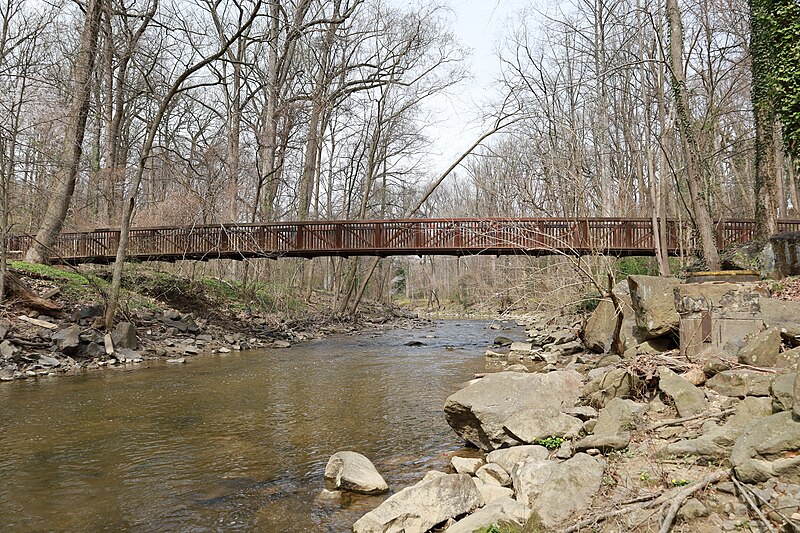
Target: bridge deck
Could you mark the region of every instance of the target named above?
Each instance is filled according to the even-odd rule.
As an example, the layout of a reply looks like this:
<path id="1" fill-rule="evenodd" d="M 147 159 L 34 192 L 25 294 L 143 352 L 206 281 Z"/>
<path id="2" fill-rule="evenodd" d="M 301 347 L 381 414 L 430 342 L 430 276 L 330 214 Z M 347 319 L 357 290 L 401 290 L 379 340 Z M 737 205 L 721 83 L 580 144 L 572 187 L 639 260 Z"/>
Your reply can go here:
<path id="1" fill-rule="evenodd" d="M 655 255 L 651 219 L 595 218 L 547 218 L 493 219 L 454 218 L 446 219 L 366 220 L 295 222 L 260 224 L 222 224 L 185 227 L 157 227 L 131 229 L 127 256 L 132 259 L 164 261 L 259 257 L 277 258 L 284 257 L 430 255 L 497 255 L 520 254 L 534 255 L 565 254 Z M 119 236 L 119 229 L 98 229 L 93 231 L 61 234 L 51 254 L 54 263 L 114 262 Z M 752 240 L 755 225 L 753 220 L 721 220 L 717 226 L 718 247 Z M 676 221 L 667 221 L 667 250 L 673 255 L 679 253 L 681 237 L 690 233 Z M 10 236 L 9 248 L 11 257 L 22 257 L 34 240 L 30 235 Z M 800 231 L 800 220 L 781 220 L 780 231 Z"/>

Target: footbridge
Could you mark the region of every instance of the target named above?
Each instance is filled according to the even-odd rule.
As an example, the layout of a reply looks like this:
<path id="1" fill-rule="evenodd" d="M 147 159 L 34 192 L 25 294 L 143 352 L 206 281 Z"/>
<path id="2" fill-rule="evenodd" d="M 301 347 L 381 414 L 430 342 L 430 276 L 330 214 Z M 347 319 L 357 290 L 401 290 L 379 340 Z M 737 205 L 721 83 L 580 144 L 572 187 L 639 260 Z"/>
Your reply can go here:
<path id="1" fill-rule="evenodd" d="M 655 255 L 652 219 L 622 218 L 437 218 L 424 219 L 308 221 L 255 224 L 220 224 L 177 227 L 139 227 L 131 229 L 127 253 L 130 259 L 167 261 L 190 260 L 300 257 L 304 258 L 327 257 L 419 255 L 502 255 L 603 254 L 619 256 L 640 256 Z M 86 263 L 109 263 L 114 261 L 120 236 L 120 229 L 98 229 L 91 231 L 61 233 L 51 252 L 52 262 L 69 264 Z M 754 220 L 730 219 L 716 222 L 717 244 L 719 248 L 752 240 L 755 228 Z M 689 224 L 670 219 L 666 224 L 666 248 L 671 255 L 693 252 L 694 246 Z M 9 256 L 22 259 L 35 240 L 32 235 L 17 235 L 9 237 Z M 780 220 L 780 231 L 800 231 L 800 220 Z"/>

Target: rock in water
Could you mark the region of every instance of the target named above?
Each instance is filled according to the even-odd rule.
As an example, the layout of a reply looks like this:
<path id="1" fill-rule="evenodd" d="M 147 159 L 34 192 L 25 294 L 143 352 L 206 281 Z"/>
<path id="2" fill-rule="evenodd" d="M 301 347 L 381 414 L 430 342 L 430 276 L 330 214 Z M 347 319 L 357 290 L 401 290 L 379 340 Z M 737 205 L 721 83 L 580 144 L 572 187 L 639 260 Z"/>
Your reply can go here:
<path id="1" fill-rule="evenodd" d="M 506 420 L 516 413 L 529 407 L 550 408 L 559 410 L 563 407 L 573 407 L 581 393 L 582 383 L 580 374 L 572 370 L 551 372 L 546 374 L 530 374 L 503 372 L 491 374 L 450 396 L 445 403 L 445 417 L 448 423 L 460 437 L 486 451 L 494 450 L 504 446 L 511 446 L 521 444 L 520 440 L 507 432 L 504 427 Z"/>
<path id="2" fill-rule="evenodd" d="M 391 496 L 375 509 L 362 516 L 353 526 L 353 533 L 422 533 L 447 520 L 470 512 L 484 504 L 483 499 L 471 477 L 465 474 L 454 474 L 450 475 L 438 473 L 426 475 L 422 481 Z"/>
<path id="3" fill-rule="evenodd" d="M 324 477 L 329 488 L 371 495 L 386 493 L 389 488 L 386 482 L 368 458 L 359 453 L 351 451 L 341 451 L 332 455 L 325 468 Z"/>
<path id="4" fill-rule="evenodd" d="M 528 462 L 516 468 L 513 476 L 517 502 L 530 505 L 533 512 L 538 518 L 546 531 L 554 530 L 557 526 L 577 513 L 589 507 L 594 496 L 600 488 L 604 469 L 601 463 L 587 454 L 580 453 L 562 463 L 558 463 L 550 461 Z"/>

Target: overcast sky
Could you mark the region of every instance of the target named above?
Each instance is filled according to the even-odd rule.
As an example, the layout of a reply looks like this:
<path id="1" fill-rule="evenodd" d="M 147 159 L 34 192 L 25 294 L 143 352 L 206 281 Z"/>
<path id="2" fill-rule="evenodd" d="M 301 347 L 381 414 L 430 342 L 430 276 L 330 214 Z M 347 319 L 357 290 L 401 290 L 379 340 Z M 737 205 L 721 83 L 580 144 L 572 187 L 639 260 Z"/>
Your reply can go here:
<path id="1" fill-rule="evenodd" d="M 437 123 L 429 129 L 428 133 L 434 141 L 433 149 L 437 174 L 442 171 L 480 136 L 488 125 L 481 122 L 479 115 L 480 108 L 496 90 L 495 83 L 499 73 L 500 64 L 497 55 L 497 48 L 508 28 L 512 27 L 522 11 L 539 3 L 535 0 L 448 0 L 453 13 L 454 23 L 452 30 L 456 36 L 471 52 L 467 62 L 471 78 L 457 87 L 448 96 L 436 98 L 434 106 L 441 109 L 441 115 L 437 114 Z"/>

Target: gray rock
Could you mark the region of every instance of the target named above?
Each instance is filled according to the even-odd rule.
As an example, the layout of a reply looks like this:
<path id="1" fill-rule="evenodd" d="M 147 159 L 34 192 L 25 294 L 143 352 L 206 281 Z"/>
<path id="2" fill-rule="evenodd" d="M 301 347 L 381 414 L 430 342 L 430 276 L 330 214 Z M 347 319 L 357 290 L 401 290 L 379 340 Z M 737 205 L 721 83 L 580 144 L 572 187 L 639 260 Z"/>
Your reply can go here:
<path id="1" fill-rule="evenodd" d="M 652 339 L 675 331 L 679 328 L 680 316 L 675 308 L 674 293 L 674 288 L 681 283 L 679 279 L 666 277 L 633 275 L 628 277 L 628 283 L 632 305 L 636 319 L 636 323 L 643 339 Z"/>
<path id="2" fill-rule="evenodd" d="M 581 337 L 587 349 L 600 353 L 608 353 L 611 349 L 611 339 L 616 323 L 616 311 L 610 299 L 602 299 L 584 327 Z M 623 321 L 620 336 L 626 346 L 634 346 L 639 343 L 635 336 L 636 324 L 635 315 L 632 308 L 628 284 L 625 280 L 614 286 L 614 292 L 621 301 L 623 317 Z"/>
<path id="3" fill-rule="evenodd" d="M 468 458 L 456 456 L 451 457 L 451 465 L 457 473 L 462 474 L 475 475 L 478 469 L 482 467 L 485 463 L 481 458 Z"/>
<path id="4" fill-rule="evenodd" d="M 632 391 L 638 386 L 638 380 L 636 376 L 624 368 L 614 368 L 597 378 L 592 380 L 584 389 L 584 395 L 594 406 L 601 407 L 605 406 L 609 401 L 615 398 L 624 398 L 630 395 Z"/>
<path id="5" fill-rule="evenodd" d="M 780 477 L 781 481 L 796 483 L 800 481 L 800 422 L 793 420 L 791 412 L 781 412 L 762 419 L 748 427 L 737 440 L 731 452 L 730 460 L 739 480 L 746 483 L 766 482 L 770 477 Z"/>
<path id="6" fill-rule="evenodd" d="M 353 533 L 423 533 L 446 520 L 469 513 L 483 505 L 483 499 L 471 477 L 464 474 L 440 475 L 427 475 L 422 481 L 391 496 L 376 508 L 366 514 L 353 524 Z"/>
<path id="7" fill-rule="evenodd" d="M 0 357 L 7 359 L 12 359 L 16 357 L 21 351 L 19 348 L 8 340 L 3 340 L 0 344 Z"/>
<path id="8" fill-rule="evenodd" d="M 718 459 L 728 457 L 734 444 L 739 436 L 753 423 L 772 414 L 772 398 L 752 397 L 747 397 L 736 406 L 736 413 L 727 419 L 724 424 L 720 426 L 715 424 L 706 426 L 703 434 L 698 437 L 667 444 L 666 453 L 674 455 L 695 455 Z"/>
<path id="9" fill-rule="evenodd" d="M 538 518 L 545 530 L 550 531 L 590 506 L 593 498 L 600 488 L 604 469 L 601 463 L 587 454 L 580 453 L 560 464 L 551 461 L 529 462 L 518 466 L 512 475 L 517 501 L 526 504 L 530 504 L 532 511 Z"/>
<path id="10" fill-rule="evenodd" d="M 503 369 L 504 371 L 509 372 L 515 372 L 528 373 L 529 369 L 524 365 L 520 363 L 518 363 L 509 366 Z"/>
<path id="11" fill-rule="evenodd" d="M 506 470 L 496 463 L 489 463 L 482 466 L 476 471 L 475 476 L 485 483 L 490 485 L 507 486 L 512 482 L 509 474 Z"/>
<path id="12" fill-rule="evenodd" d="M 505 421 L 504 428 L 511 436 L 526 444 L 534 444 L 537 440 L 553 436 L 571 439 L 576 437 L 580 431 L 583 423 L 580 419 L 564 414 L 554 407 L 550 408 L 529 407 L 513 414 Z"/>
<path id="13" fill-rule="evenodd" d="M 583 421 L 598 417 L 598 411 L 594 408 L 590 406 L 577 406 L 562 409 L 562 412 L 570 416 L 576 417 Z"/>
<path id="14" fill-rule="evenodd" d="M 695 498 L 689 498 L 681 507 L 678 513 L 679 518 L 685 521 L 693 520 L 704 517 L 709 516 L 709 510 L 705 505 Z"/>
<path id="15" fill-rule="evenodd" d="M 189 355 L 195 355 L 199 354 L 199 348 L 193 345 L 188 345 L 184 348 L 183 353 Z"/>
<path id="16" fill-rule="evenodd" d="M 445 530 L 446 533 L 472 533 L 477 530 L 493 525 L 521 528 L 525 523 L 530 513 L 530 509 L 525 505 L 514 500 L 509 497 L 503 497 L 495 500 L 476 512 L 460 520 Z"/>
<path id="17" fill-rule="evenodd" d="M 489 453 L 486 457 L 487 463 L 497 465 L 510 474 L 513 470 L 516 464 L 531 461 L 543 461 L 549 456 L 549 452 L 545 447 L 537 445 L 527 445 L 523 446 L 517 446 L 496 450 Z"/>
<path id="18" fill-rule="evenodd" d="M 600 411 L 597 421 L 593 429 L 593 434 L 585 437 L 577 443 L 576 449 L 582 451 L 593 449 L 598 449 L 604 452 L 627 448 L 631 438 L 630 431 L 637 426 L 641 416 L 648 410 L 647 404 L 640 404 L 633 401 L 616 398 L 608 403 L 606 407 Z"/>
<path id="19" fill-rule="evenodd" d="M 778 374 L 772 380 L 770 387 L 770 391 L 773 401 L 772 405 L 775 412 L 786 411 L 791 411 L 794 404 L 794 385 L 796 378 L 796 372 Z"/>
<path id="20" fill-rule="evenodd" d="M 56 344 L 57 350 L 65 354 L 66 355 L 73 356 L 77 355 L 80 350 L 80 338 L 81 328 L 76 325 L 72 325 L 53 334 L 51 340 Z"/>
<path id="21" fill-rule="evenodd" d="M 166 362 L 168 364 L 183 364 L 187 361 L 186 360 L 185 358 L 175 358 L 171 359 L 167 359 Z"/>
<path id="22" fill-rule="evenodd" d="M 389 489 L 388 485 L 369 459 L 359 453 L 351 451 L 341 451 L 331 455 L 324 472 L 324 477 L 327 488 L 371 495 L 386 493 Z"/>
<path id="23" fill-rule="evenodd" d="M 512 488 L 504 487 L 494 484 L 488 484 L 479 478 L 475 477 L 474 476 L 473 481 L 482 497 L 485 505 L 487 505 L 501 498 L 514 498 L 514 492 Z"/>
<path id="24" fill-rule="evenodd" d="M 115 327 L 111 334 L 113 344 L 116 349 L 125 348 L 133 350 L 138 349 L 138 340 L 135 326 L 128 322 L 120 322 Z"/>
<path id="25" fill-rule="evenodd" d="M 680 417 L 686 417 L 695 415 L 704 411 L 708 408 L 708 403 L 702 390 L 697 387 L 668 368 L 663 366 L 658 368 L 659 376 L 659 389 L 673 399 L 675 406 Z"/>
<path id="26" fill-rule="evenodd" d="M 51 368 L 60 367 L 63 363 L 58 359 L 48 355 L 40 355 L 39 357 L 38 364 L 46 368 Z"/>
<path id="27" fill-rule="evenodd" d="M 742 398 L 746 396 L 770 396 L 770 375 L 743 369 L 721 371 L 706 382 L 706 387 L 711 389 L 721 395 Z"/>
<path id="28" fill-rule="evenodd" d="M 513 341 L 509 338 L 504 336 L 496 336 L 493 342 L 494 347 L 495 346 L 510 346 Z"/>
<path id="29" fill-rule="evenodd" d="M 745 345 L 738 354 L 738 358 L 739 362 L 748 365 L 762 367 L 787 366 L 787 359 L 780 357 L 779 351 L 781 346 L 781 337 L 779 329 L 774 327 L 763 331 L 747 339 Z"/>
<path id="30" fill-rule="evenodd" d="M 460 437 L 484 450 L 492 450 L 505 446 L 520 444 L 519 440 L 507 432 L 504 427 L 506 420 L 519 411 L 531 407 L 554 408 L 559 411 L 562 407 L 573 407 L 580 395 L 582 384 L 581 375 L 574 371 L 558 371 L 545 374 L 528 374 L 509 372 L 492 373 L 450 396 L 445 403 L 445 417 L 448 423 Z"/>
<path id="31" fill-rule="evenodd" d="M 510 346 L 511 352 L 519 352 L 525 354 L 530 354 L 533 348 L 532 344 L 528 342 L 513 342 Z"/>
<path id="32" fill-rule="evenodd" d="M 125 348 L 120 348 L 115 351 L 115 356 L 119 361 L 123 362 L 134 363 L 141 362 L 142 358 L 141 354 L 133 350 Z"/>

